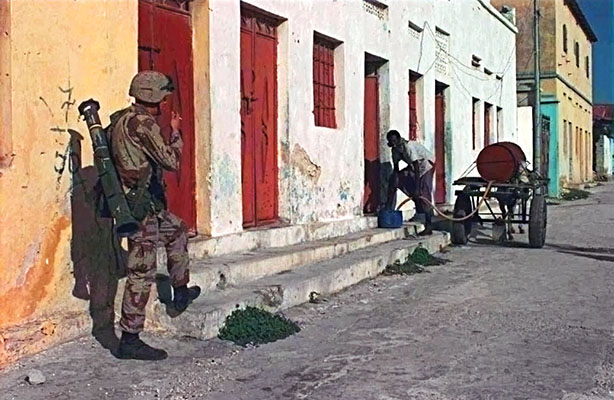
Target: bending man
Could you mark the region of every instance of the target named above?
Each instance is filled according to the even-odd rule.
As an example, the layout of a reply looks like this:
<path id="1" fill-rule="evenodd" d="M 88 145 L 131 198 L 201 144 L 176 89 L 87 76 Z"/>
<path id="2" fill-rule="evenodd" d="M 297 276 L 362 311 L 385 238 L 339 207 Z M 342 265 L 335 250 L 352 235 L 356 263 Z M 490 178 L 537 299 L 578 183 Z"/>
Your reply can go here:
<path id="1" fill-rule="evenodd" d="M 387 201 L 387 205 L 390 210 L 396 206 L 396 190 L 399 189 L 414 201 L 416 208 L 416 214 L 421 213 L 425 215 L 425 229 L 419 235 L 428 235 L 432 234 L 432 217 L 433 213 L 431 207 L 423 198 L 432 201 L 433 182 L 435 161 L 432 153 L 423 145 L 415 141 L 409 141 L 402 138 L 397 130 L 392 130 L 387 133 L 388 146 L 391 147 L 394 170 L 389 182 L 389 187 Z M 407 165 L 405 169 L 399 171 L 399 163 L 402 159 Z"/>

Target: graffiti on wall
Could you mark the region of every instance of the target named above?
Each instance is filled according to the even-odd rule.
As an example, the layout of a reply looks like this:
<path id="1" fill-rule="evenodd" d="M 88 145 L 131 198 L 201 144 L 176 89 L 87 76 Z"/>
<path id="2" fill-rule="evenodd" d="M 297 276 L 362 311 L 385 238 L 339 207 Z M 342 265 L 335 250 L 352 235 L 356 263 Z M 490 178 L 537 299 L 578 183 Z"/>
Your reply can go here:
<path id="1" fill-rule="evenodd" d="M 61 114 L 62 123 L 57 123 L 50 127 L 49 131 L 55 135 L 56 145 L 64 146 L 62 150 L 56 150 L 53 167 L 56 175 L 56 188 L 58 190 L 67 169 L 73 178 L 70 189 L 71 191 L 75 186 L 84 183 L 79 173 L 80 160 L 75 158 L 80 157 L 80 147 L 83 136 L 77 131 L 70 128 L 69 118 L 76 104 L 76 100 L 73 96 L 74 88 L 68 79 L 66 87 L 58 86 L 58 90 L 62 95 L 62 99 L 57 111 Z M 42 95 L 38 99 L 43 103 L 52 119 L 56 120 L 56 113 Z M 65 144 L 66 134 L 69 142 Z"/>

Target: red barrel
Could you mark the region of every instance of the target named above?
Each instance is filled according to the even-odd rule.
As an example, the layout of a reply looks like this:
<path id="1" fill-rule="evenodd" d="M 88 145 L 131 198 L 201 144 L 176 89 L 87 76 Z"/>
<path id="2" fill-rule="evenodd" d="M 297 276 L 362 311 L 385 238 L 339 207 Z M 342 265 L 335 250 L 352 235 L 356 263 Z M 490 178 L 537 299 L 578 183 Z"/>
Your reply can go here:
<path id="1" fill-rule="evenodd" d="M 487 181 L 494 181 L 500 183 L 505 183 L 510 181 L 519 171 L 520 164 L 526 161 L 526 157 L 523 151 L 517 144 L 510 142 L 499 142 L 485 147 L 479 154 L 476 162 L 478 171 L 481 177 Z"/>

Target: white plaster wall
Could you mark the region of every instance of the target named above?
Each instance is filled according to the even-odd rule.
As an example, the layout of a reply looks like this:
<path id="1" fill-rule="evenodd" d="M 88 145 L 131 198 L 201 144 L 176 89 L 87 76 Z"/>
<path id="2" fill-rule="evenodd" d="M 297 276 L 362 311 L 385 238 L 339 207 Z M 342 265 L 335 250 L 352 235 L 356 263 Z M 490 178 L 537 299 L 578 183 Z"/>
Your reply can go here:
<path id="1" fill-rule="evenodd" d="M 518 112 L 517 133 L 517 143 L 523 150 L 528 160 L 533 160 L 533 122 L 533 107 L 529 106 L 524 107 L 518 107 L 517 114 Z"/>
<path id="2" fill-rule="evenodd" d="M 596 173 L 599 175 L 604 175 L 608 176 L 612 174 L 612 152 L 610 140 L 607 136 L 600 136 L 599 140 L 596 146 L 595 154 L 596 164 Z"/>
<path id="3" fill-rule="evenodd" d="M 609 138 L 605 138 L 605 142 L 604 147 L 605 148 L 604 155 L 604 171 L 605 175 L 610 176 L 612 175 L 612 161 L 613 150 L 611 146 L 611 142 Z"/>
<path id="4" fill-rule="evenodd" d="M 434 149 L 434 115 L 435 79 L 448 85 L 446 137 L 449 153 L 447 157 L 448 193 L 452 191 L 451 184 L 476 158 L 478 151 L 471 150 L 471 98 L 476 97 L 504 109 L 502 140 L 516 140 L 515 29 L 483 0 L 419 0 L 413 1 L 385 0 L 389 7 L 383 20 L 364 11 L 362 0 L 250 0 L 249 4 L 286 19 L 279 28 L 278 70 L 280 202 L 280 217 L 292 223 L 342 219 L 361 214 L 364 181 L 363 138 L 364 52 L 389 60 L 384 69 L 381 91 L 389 101 L 388 107 L 381 110 L 381 156 L 383 163 L 390 160 L 389 150 L 385 145 L 385 129 L 396 129 L 407 136 L 409 123 L 408 97 L 409 69 L 424 75 L 421 90 L 421 134 L 427 147 Z M 212 175 L 212 233 L 216 235 L 239 231 L 241 227 L 239 60 L 239 2 L 235 0 L 211 0 L 211 111 Z M 335 65 L 337 92 L 337 129 L 316 127 L 313 119 L 312 52 L 314 30 L 343 42 L 336 52 Z M 434 34 L 437 26 L 450 34 L 450 54 L 454 59 L 446 76 L 435 72 L 434 65 L 436 49 Z M 295 166 L 295 157 L 302 148 L 321 173 L 316 181 Z M 482 58 L 482 66 L 494 71 L 492 77 L 470 67 L 472 53 Z M 409 20 L 424 29 L 418 38 L 411 35 L 408 26 Z M 494 79 L 497 73 L 503 76 L 502 80 Z M 480 146 L 483 134 L 478 138 Z"/>
<path id="5" fill-rule="evenodd" d="M 211 160 L 209 181 L 210 188 L 211 235 L 216 236 L 242 230 L 241 165 L 240 77 L 240 5 L 239 1 L 221 0 L 209 0 L 210 17 L 209 22 L 209 40 L 210 60 L 209 64 L 210 84 L 210 111 L 211 125 L 210 132 Z"/>

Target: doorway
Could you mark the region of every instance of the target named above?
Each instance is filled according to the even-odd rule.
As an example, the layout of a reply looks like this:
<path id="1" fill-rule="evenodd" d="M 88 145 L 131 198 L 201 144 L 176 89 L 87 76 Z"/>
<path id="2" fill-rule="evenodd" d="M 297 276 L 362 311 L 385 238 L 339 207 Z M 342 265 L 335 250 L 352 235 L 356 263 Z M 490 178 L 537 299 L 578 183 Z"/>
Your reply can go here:
<path id="1" fill-rule="evenodd" d="M 164 173 L 168 206 L 170 211 L 185 221 L 192 233 L 195 233 L 196 219 L 194 153 L 195 149 L 193 75 L 192 52 L 192 34 L 191 17 L 187 2 L 170 2 L 150 0 L 140 0 L 138 10 L 138 71 L 155 70 L 170 76 L 176 88 L 169 100 L 161 105 L 161 115 L 156 118 L 166 140 L 170 134 L 171 111 L 175 111 L 183 117 L 181 126 L 184 145 L 178 171 Z"/>
<path id="2" fill-rule="evenodd" d="M 381 72 L 380 68 L 387 62 L 383 59 L 365 52 L 364 108 L 364 185 L 363 214 L 370 215 L 377 213 L 381 199 L 381 180 L 380 137 L 381 125 L 380 100 Z"/>
<path id="3" fill-rule="evenodd" d="M 435 202 L 439 204 L 446 202 L 446 154 L 445 131 L 445 120 L 446 104 L 445 93 L 447 86 L 436 81 L 435 96 L 435 181 Z"/>
<path id="4" fill-rule="evenodd" d="M 241 103 L 241 144 L 242 180 L 243 226 L 248 227 L 260 226 L 276 222 L 278 218 L 278 175 L 277 152 L 277 26 L 280 21 L 243 6 L 241 10 L 240 57 Z"/>

